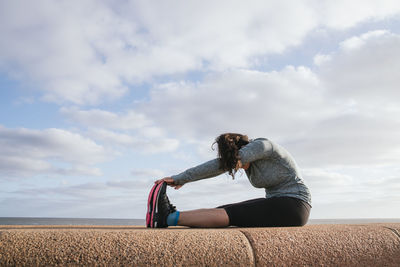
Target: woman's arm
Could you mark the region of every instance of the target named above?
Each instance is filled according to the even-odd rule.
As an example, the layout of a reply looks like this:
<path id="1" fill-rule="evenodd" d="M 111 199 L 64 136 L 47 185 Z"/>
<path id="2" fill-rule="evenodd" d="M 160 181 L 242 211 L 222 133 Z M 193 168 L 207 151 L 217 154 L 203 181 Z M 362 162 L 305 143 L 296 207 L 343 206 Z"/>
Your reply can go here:
<path id="1" fill-rule="evenodd" d="M 188 169 L 185 171 L 179 174 L 168 177 L 166 178 L 172 178 L 174 182 L 170 185 L 182 185 L 186 183 L 217 176 L 225 172 L 221 169 L 220 168 L 219 159 L 214 159 L 209 161 L 195 167 Z"/>
<path id="2" fill-rule="evenodd" d="M 267 139 L 263 138 L 259 138 L 251 142 L 239 150 L 239 154 L 241 165 L 245 166 L 248 163 L 264 158 L 266 158 L 272 155 L 273 149 L 272 143 Z"/>
<path id="3" fill-rule="evenodd" d="M 217 158 L 204 163 L 195 167 L 188 169 L 182 173 L 161 179 L 155 182 L 158 183 L 164 181 L 169 185 L 175 187 L 175 189 L 179 189 L 183 185 L 186 183 L 217 176 L 225 172 L 225 171 L 220 168 L 220 160 Z M 249 167 L 248 163 L 255 161 L 259 159 L 267 157 L 271 155 L 273 150 L 272 144 L 269 140 L 262 138 L 253 141 L 243 147 L 239 150 L 240 162 L 241 167 L 245 168 L 245 169 Z"/>

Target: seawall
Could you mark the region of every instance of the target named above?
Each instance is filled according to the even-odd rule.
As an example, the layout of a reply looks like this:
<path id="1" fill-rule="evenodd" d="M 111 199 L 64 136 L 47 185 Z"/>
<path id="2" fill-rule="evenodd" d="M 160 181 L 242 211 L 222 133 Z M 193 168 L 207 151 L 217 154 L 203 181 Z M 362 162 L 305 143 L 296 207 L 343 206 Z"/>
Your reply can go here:
<path id="1" fill-rule="evenodd" d="M 270 228 L 191 229 L 187 228 L 147 229 L 142 227 L 116 226 L 0 226 L 0 266 L 91 266 L 95 265 L 110 266 L 400 266 L 400 223 L 386 224 L 332 225 L 309 225 L 302 227 Z"/>

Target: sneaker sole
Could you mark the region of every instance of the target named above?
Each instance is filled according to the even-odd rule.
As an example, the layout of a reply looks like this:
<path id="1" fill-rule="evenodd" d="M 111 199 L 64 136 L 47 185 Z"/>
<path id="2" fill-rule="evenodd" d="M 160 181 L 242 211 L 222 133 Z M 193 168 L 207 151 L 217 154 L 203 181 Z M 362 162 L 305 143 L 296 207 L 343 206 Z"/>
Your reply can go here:
<path id="1" fill-rule="evenodd" d="M 146 227 L 150 227 L 151 219 L 151 215 L 153 208 L 152 202 L 154 193 L 155 190 L 158 185 L 159 184 L 156 184 L 151 188 L 150 192 L 149 197 L 147 201 L 147 205 L 146 222 Z"/>
<path id="2" fill-rule="evenodd" d="M 155 194 L 156 196 L 156 191 L 158 194 L 159 189 L 161 186 L 161 184 L 155 184 L 152 188 L 149 194 L 148 199 L 147 207 L 146 220 L 146 227 L 151 228 L 152 226 L 152 218 L 154 218 L 154 206 L 153 201 Z"/>
<path id="3" fill-rule="evenodd" d="M 149 195 L 148 206 L 148 211 L 146 217 L 146 223 L 147 227 L 152 228 L 156 228 L 157 226 L 157 222 L 155 222 L 155 218 L 157 213 L 158 213 L 158 204 L 159 196 L 161 191 L 165 191 L 166 183 L 165 182 L 154 185 Z"/>
<path id="4" fill-rule="evenodd" d="M 160 196 L 163 192 L 165 195 L 167 184 L 164 182 L 160 184 L 162 185 L 156 189 L 155 198 L 153 198 L 153 203 L 154 211 L 152 217 L 152 226 L 153 228 L 157 228 L 159 226 L 156 221 L 155 218 L 156 216 L 158 219 L 159 201 Z"/>

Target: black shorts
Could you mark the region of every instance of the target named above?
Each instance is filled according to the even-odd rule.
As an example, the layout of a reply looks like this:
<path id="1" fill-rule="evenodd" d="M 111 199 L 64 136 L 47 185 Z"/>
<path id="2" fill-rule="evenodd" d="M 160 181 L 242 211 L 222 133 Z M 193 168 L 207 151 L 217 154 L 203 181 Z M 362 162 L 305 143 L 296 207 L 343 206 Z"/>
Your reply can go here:
<path id="1" fill-rule="evenodd" d="M 264 198 L 254 199 L 242 202 L 220 206 L 217 208 L 224 208 L 229 217 L 229 225 L 243 227 L 272 227 L 295 226 L 302 226 L 307 223 L 311 207 L 309 204 L 299 199 L 290 197 L 275 197 L 271 198 Z"/>

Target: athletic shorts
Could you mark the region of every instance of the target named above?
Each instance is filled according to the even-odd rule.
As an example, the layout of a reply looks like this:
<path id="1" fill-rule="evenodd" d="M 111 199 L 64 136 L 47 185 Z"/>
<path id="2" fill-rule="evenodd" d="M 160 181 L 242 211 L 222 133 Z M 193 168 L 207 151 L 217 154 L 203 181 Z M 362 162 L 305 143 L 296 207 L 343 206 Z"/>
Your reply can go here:
<path id="1" fill-rule="evenodd" d="M 237 203 L 220 206 L 217 208 L 224 208 L 229 217 L 229 225 L 241 227 L 273 227 L 296 226 L 302 226 L 307 223 L 311 207 L 309 204 L 299 199 L 290 197 L 275 197 L 271 198 L 259 198 Z"/>

